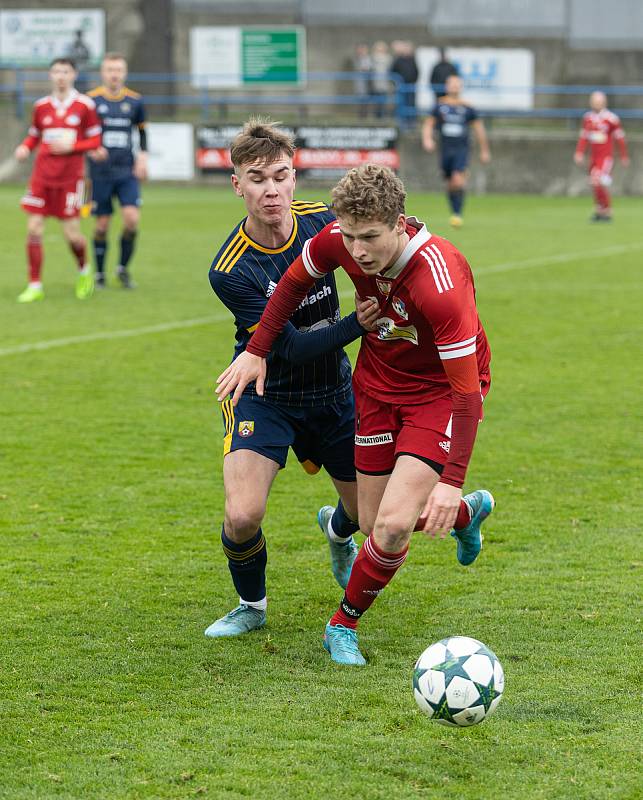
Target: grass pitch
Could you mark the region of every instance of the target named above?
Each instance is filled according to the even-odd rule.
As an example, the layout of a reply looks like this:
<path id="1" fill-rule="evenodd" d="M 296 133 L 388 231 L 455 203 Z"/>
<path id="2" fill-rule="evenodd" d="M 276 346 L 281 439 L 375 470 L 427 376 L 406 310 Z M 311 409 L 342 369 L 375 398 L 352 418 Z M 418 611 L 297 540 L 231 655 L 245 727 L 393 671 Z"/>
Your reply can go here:
<path id="1" fill-rule="evenodd" d="M 333 666 L 320 644 L 323 626 L 340 598 L 314 517 L 319 506 L 334 499 L 326 476 L 309 477 L 293 462 L 276 480 L 264 526 L 268 542 L 269 625 L 265 630 L 236 641 L 206 641 L 202 630 L 236 602 L 218 538 L 222 515 L 221 420 L 213 390 L 214 378 L 230 358 L 234 329 L 206 282 L 209 262 L 243 209 L 230 192 L 219 188 L 146 187 L 142 231 L 132 269 L 140 287 L 130 294 L 113 287 L 83 303 L 73 297 L 74 270 L 55 221 L 46 227 L 45 303 L 19 307 L 14 299 L 24 286 L 24 217 L 18 208 L 21 187 L 2 187 L 3 248 L 0 278 L 0 479 L 2 654 L 0 677 L 0 798 L 248 798 L 406 800 L 418 798 L 639 798 L 640 636 L 636 578 L 641 565 L 639 468 L 635 435 L 641 380 L 640 290 L 643 200 L 617 199 L 614 225 L 589 226 L 589 199 L 484 197 L 469 200 L 464 229 L 451 234 L 442 195 L 411 196 L 408 208 L 463 249 L 476 273 L 479 307 L 492 344 L 494 381 L 466 486 L 491 488 L 497 500 L 480 560 L 466 570 L 456 564 L 454 542 L 414 537 L 408 562 L 361 624 L 361 642 L 371 664 L 363 670 Z M 490 646 L 505 665 L 507 692 L 496 714 L 478 728 L 451 731 L 429 722 L 416 708 L 410 687 L 413 662 L 428 644 L 453 633 L 475 636 Z M 300 199 L 324 198 L 324 190 L 300 190 Z M 117 241 L 113 237 L 108 263 L 115 264 Z M 349 310 L 349 283 L 339 278 Z"/>

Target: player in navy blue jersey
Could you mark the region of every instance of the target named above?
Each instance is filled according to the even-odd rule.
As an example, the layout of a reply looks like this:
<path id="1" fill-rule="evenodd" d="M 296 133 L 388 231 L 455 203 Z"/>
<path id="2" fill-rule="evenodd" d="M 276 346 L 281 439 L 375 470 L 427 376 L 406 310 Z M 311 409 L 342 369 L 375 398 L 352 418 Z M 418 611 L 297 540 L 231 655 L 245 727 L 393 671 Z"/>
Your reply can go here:
<path id="1" fill-rule="evenodd" d="M 354 418 L 350 364 L 342 346 L 361 337 L 374 321 L 378 307 L 369 300 L 357 304 L 357 311 L 342 319 L 334 277 L 328 275 L 298 306 L 268 362 L 268 376 L 263 397 L 258 396 L 251 384 L 235 406 L 229 398 L 221 403 L 225 427 L 223 473 L 225 493 L 225 516 L 221 538 L 234 586 L 239 596 L 239 605 L 207 628 L 206 637 L 237 636 L 266 624 L 266 541 L 261 527 L 271 486 L 280 468 L 284 467 L 290 446 L 306 471 L 314 474 L 324 467 L 340 495 L 336 506 L 323 506 L 317 519 L 330 545 L 332 570 L 339 584 L 345 587 L 358 549 L 351 535 L 358 530 L 357 498 L 353 454 Z M 251 119 L 234 141 L 230 153 L 234 168 L 232 183 L 235 193 L 244 200 L 248 216 L 234 228 L 212 263 L 209 276 L 212 289 L 235 317 L 236 343 L 234 358 L 243 352 L 276 285 L 292 261 L 301 253 L 305 241 L 324 228 L 334 218 L 324 203 L 294 201 L 293 139 L 273 124 Z"/>
<path id="2" fill-rule="evenodd" d="M 113 209 L 112 200 L 116 196 L 120 204 L 123 223 L 120 242 L 120 256 L 117 272 L 121 285 L 125 288 L 134 288 L 128 265 L 133 253 L 140 217 L 140 201 L 139 181 L 147 178 L 147 138 L 145 126 L 145 109 L 141 95 L 125 87 L 127 64 L 123 56 L 117 53 L 107 53 L 101 65 L 101 77 L 103 84 L 88 93 L 94 99 L 103 130 L 101 147 L 90 153 L 90 175 L 92 182 L 92 213 L 97 217 L 93 241 L 96 267 L 96 287 L 105 287 L 105 261 L 107 249 L 107 237 Z M 133 150 L 133 132 L 138 129 L 140 150 L 135 157 Z"/>
<path id="3" fill-rule="evenodd" d="M 475 109 L 461 99 L 462 79 L 455 74 L 446 79 L 446 94 L 438 99 L 431 115 L 424 120 L 422 132 L 422 145 L 427 152 L 435 152 L 436 145 L 433 134 L 436 127 L 439 135 L 441 158 L 441 167 L 447 186 L 447 194 L 451 211 L 450 224 L 455 227 L 459 227 L 463 224 L 462 215 L 467 179 L 467 171 L 469 160 L 469 127 L 473 128 L 478 142 L 481 163 L 489 163 L 490 154 L 484 126 Z"/>

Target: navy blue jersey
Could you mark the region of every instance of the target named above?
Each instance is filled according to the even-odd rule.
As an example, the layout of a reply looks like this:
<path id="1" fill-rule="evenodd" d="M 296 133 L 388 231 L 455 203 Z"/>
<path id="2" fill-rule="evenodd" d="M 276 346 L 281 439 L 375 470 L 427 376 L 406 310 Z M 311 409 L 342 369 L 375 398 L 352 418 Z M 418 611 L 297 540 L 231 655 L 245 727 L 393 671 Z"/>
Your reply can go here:
<path id="1" fill-rule="evenodd" d="M 132 146 L 132 133 L 135 128 L 142 129 L 145 125 L 145 110 L 141 95 L 125 87 L 116 94 L 111 94 L 106 87 L 100 86 L 88 93 L 94 100 L 103 131 L 102 136 L 102 145 L 108 150 L 109 158 L 103 162 L 95 162 L 89 159 L 91 180 L 100 180 L 121 178 L 131 173 L 134 161 Z"/>
<path id="2" fill-rule="evenodd" d="M 216 256 L 210 268 L 209 277 L 213 290 L 234 316 L 236 328 L 235 358 L 244 350 L 276 285 L 291 263 L 300 255 L 304 243 L 335 218 L 324 203 L 294 201 L 291 207 L 293 230 L 287 242 L 280 248 L 268 249 L 255 242 L 245 233 L 243 221 L 236 226 Z M 342 400 L 351 395 L 351 372 L 349 360 L 342 349 L 335 350 L 302 364 L 295 364 L 280 357 L 278 339 L 267 361 L 268 368 L 264 399 L 276 403 L 301 407 L 310 407 Z M 336 324 L 340 319 L 339 301 L 333 273 L 318 282 L 291 317 L 290 324 L 302 332 Z M 256 397 L 253 383 L 245 391 Z M 281 337 L 289 335 L 287 327 Z"/>
<path id="3" fill-rule="evenodd" d="M 438 101 L 433 110 L 432 114 L 436 121 L 436 126 L 439 132 L 442 148 L 466 148 L 469 143 L 469 125 L 478 118 L 478 114 L 472 107 L 462 103 L 451 103 L 443 96 Z"/>

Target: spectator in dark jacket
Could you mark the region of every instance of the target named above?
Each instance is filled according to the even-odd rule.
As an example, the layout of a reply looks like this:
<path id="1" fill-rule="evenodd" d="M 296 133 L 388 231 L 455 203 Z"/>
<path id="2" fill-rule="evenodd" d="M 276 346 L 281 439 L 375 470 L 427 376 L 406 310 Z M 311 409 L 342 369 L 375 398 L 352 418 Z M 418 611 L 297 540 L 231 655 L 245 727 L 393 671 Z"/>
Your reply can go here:
<path id="1" fill-rule="evenodd" d="M 402 82 L 403 101 L 399 107 L 400 126 L 404 128 L 411 128 L 415 121 L 415 100 L 416 84 L 419 74 L 412 43 L 407 41 L 395 41 L 391 45 L 394 57 L 391 66 L 391 72 L 398 75 Z"/>
<path id="2" fill-rule="evenodd" d="M 458 68 L 447 57 L 445 48 L 440 48 L 439 52 L 440 56 L 440 60 L 435 65 L 432 70 L 430 77 L 430 84 L 435 96 L 436 103 L 438 98 L 446 93 L 445 88 L 447 78 L 453 75 L 459 76 Z"/>

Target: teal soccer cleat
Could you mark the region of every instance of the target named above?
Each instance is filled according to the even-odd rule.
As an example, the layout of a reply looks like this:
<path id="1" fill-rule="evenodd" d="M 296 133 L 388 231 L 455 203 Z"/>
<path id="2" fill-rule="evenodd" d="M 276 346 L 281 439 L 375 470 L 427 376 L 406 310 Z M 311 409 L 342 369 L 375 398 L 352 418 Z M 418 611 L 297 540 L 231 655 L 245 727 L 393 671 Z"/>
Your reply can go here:
<path id="1" fill-rule="evenodd" d="M 494 508 L 495 502 L 493 497 L 489 491 L 482 489 L 462 497 L 472 511 L 470 523 L 463 530 L 454 530 L 450 533 L 457 541 L 457 558 L 460 564 L 467 566 L 474 562 L 481 550 L 482 546 L 481 523 L 490 515 Z"/>
<path id="2" fill-rule="evenodd" d="M 323 642 L 324 648 L 329 652 L 331 659 L 337 663 L 345 665 L 356 665 L 361 666 L 367 663 L 359 649 L 356 631 L 341 625 L 331 625 L 329 622 L 326 626 Z"/>
<path id="3" fill-rule="evenodd" d="M 332 540 L 329 530 L 329 525 L 336 508 L 327 505 L 322 507 L 319 511 L 317 517 L 319 526 L 327 538 L 330 550 L 332 574 L 341 588 L 345 589 L 348 583 L 350 577 L 352 566 L 358 554 L 358 548 L 351 535 L 344 543 Z"/>
<path id="4" fill-rule="evenodd" d="M 212 638 L 233 637 L 238 636 L 263 627 L 266 623 L 266 612 L 246 605 L 242 603 L 223 617 L 217 620 L 205 630 L 205 636 Z"/>

